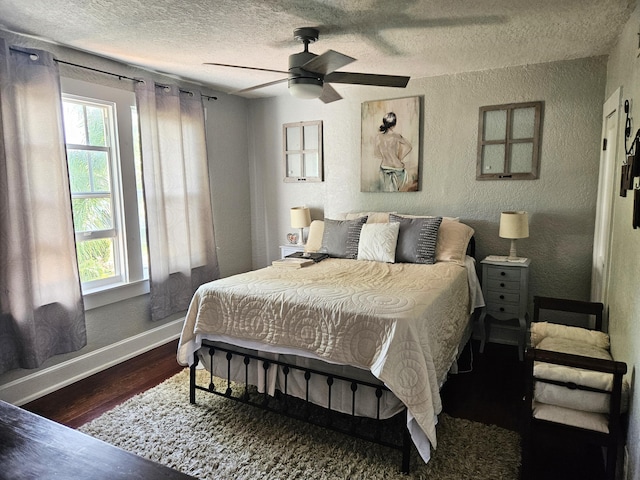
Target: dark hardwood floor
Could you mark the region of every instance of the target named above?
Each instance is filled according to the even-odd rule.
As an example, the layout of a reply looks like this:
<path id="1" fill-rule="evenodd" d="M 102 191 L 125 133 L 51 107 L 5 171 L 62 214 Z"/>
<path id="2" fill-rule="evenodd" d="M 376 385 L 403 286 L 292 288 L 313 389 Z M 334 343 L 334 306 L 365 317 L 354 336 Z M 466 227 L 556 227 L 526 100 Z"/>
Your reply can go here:
<path id="1" fill-rule="evenodd" d="M 460 370 L 469 372 L 450 376 L 442 390 L 444 411 L 452 416 L 495 425 L 515 431 L 520 431 L 520 417 L 524 392 L 524 364 L 518 361 L 517 347 L 488 343 L 483 354 L 478 354 L 478 342 L 473 341 L 465 349 L 460 360 Z M 180 371 L 182 367 L 177 364 L 175 357 L 177 342 L 172 342 L 119 365 L 115 366 L 23 406 L 28 410 L 73 428 L 80 426 L 134 395 L 152 387 Z M 543 439 L 542 445 L 537 449 L 534 457 L 535 471 L 532 477 L 547 480 L 600 480 L 604 475 L 600 452 L 597 448 L 585 445 L 559 445 L 552 439 Z"/>
<path id="2" fill-rule="evenodd" d="M 84 379 L 24 405 L 22 408 L 75 429 L 135 395 L 155 386 L 184 369 L 176 362 L 177 340 L 176 340 Z"/>
<path id="3" fill-rule="evenodd" d="M 525 387 L 524 362 L 518 361 L 517 347 L 488 343 L 483 354 L 478 353 L 478 342 L 472 342 L 472 351 L 468 345 L 461 357 L 461 370 L 468 369 L 470 360 L 473 360 L 473 372 L 450 376 L 442 389 L 443 410 L 452 416 L 500 426 L 513 431 L 522 431 L 522 412 Z M 544 480 L 601 480 L 605 478 L 603 454 L 599 447 L 586 444 L 568 444 L 559 439 L 551 437 L 536 437 L 535 447 L 532 464 L 532 471 L 527 473 L 529 477 Z"/>

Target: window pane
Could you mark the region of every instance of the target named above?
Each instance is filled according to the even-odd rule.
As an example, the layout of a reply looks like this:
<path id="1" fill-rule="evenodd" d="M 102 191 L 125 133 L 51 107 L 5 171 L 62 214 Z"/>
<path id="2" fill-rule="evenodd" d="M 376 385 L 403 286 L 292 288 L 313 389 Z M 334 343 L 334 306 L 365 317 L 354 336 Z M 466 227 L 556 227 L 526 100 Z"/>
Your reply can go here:
<path id="1" fill-rule="evenodd" d="M 533 149 L 533 143 L 516 143 L 511 145 L 510 172 L 513 173 L 527 173 L 532 171 Z"/>
<path id="2" fill-rule="evenodd" d="M 484 145 L 482 155 L 482 174 L 498 174 L 504 172 L 505 150 L 505 145 L 501 144 L 497 145 Z"/>
<path id="3" fill-rule="evenodd" d="M 91 186 L 89 168 L 89 159 L 90 153 L 86 151 L 73 149 L 68 149 L 67 154 L 71 191 L 73 193 L 91 192 Z"/>
<path id="4" fill-rule="evenodd" d="M 318 158 L 318 153 L 305 153 L 304 156 L 304 177 L 320 177 L 318 169 L 319 165 Z"/>
<path id="5" fill-rule="evenodd" d="M 287 127 L 286 130 L 286 142 L 287 144 L 285 150 L 301 150 L 300 139 L 300 127 Z"/>
<path id="6" fill-rule="evenodd" d="M 86 109 L 88 128 L 89 144 L 93 146 L 105 146 L 107 145 L 105 109 L 101 107 L 87 106 Z"/>
<path id="7" fill-rule="evenodd" d="M 304 144 L 304 150 L 313 149 L 318 149 L 318 125 L 313 125 L 311 126 L 303 126 Z"/>
<path id="8" fill-rule="evenodd" d="M 64 126 L 65 130 L 65 138 L 67 143 L 86 145 L 87 143 L 85 125 L 84 110 L 81 104 L 65 101 L 63 104 Z"/>
<path id="9" fill-rule="evenodd" d="M 91 174 L 93 182 L 93 189 L 90 191 L 103 193 L 106 192 L 111 192 L 110 173 L 110 167 L 107 152 L 96 152 L 94 151 L 90 153 L 91 165 Z"/>
<path id="10" fill-rule="evenodd" d="M 535 117 L 535 107 L 529 107 L 527 108 L 517 108 L 512 111 L 512 139 L 534 138 Z"/>
<path id="11" fill-rule="evenodd" d="M 497 140 L 505 140 L 506 134 L 506 122 L 507 114 L 506 110 L 492 110 L 484 112 L 484 118 L 483 122 L 484 128 L 484 141 Z"/>
<path id="12" fill-rule="evenodd" d="M 80 232 L 113 229 L 113 223 L 112 206 L 110 197 L 102 197 L 100 198 L 72 198 L 72 204 L 74 223 L 74 228 L 76 232 Z"/>
<path id="13" fill-rule="evenodd" d="M 114 246 L 113 239 L 108 238 L 106 239 L 100 239 L 77 242 L 77 251 L 78 263 L 81 280 L 81 282 L 85 282 L 102 279 L 115 276 L 116 274 L 114 258 Z"/>
<path id="14" fill-rule="evenodd" d="M 287 154 L 286 159 L 287 177 L 302 177 L 301 164 L 301 158 L 300 154 Z"/>

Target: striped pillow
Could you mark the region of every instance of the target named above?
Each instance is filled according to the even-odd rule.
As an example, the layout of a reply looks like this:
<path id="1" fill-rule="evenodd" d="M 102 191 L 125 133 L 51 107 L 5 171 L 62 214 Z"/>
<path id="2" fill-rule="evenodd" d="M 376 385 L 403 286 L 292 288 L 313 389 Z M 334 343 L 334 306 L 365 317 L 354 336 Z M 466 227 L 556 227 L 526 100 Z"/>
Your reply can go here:
<path id="1" fill-rule="evenodd" d="M 357 259 L 360 235 L 363 224 L 367 221 L 367 216 L 352 220 L 342 220 L 324 219 L 324 229 L 321 248 L 319 250 L 320 253 L 327 253 L 332 257 L 353 259 Z"/>
<path id="2" fill-rule="evenodd" d="M 409 263 L 432 264 L 436 263 L 435 254 L 439 227 L 442 221 L 442 217 L 424 218 L 408 218 L 392 214 L 390 214 L 390 222 L 396 222 L 400 223 L 400 227 L 397 244 L 395 261 L 398 263 Z"/>

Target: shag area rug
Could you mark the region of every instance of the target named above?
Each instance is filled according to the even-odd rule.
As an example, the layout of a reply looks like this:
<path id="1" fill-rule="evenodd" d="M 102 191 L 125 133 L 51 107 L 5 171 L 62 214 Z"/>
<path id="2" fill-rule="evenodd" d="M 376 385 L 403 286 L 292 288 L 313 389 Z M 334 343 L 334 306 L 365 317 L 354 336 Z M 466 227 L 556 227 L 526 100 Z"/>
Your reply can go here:
<path id="1" fill-rule="evenodd" d="M 323 479 L 414 479 L 447 480 L 517 479 L 520 461 L 520 440 L 518 434 L 498 427 L 441 415 L 437 429 L 438 447 L 426 465 L 414 449 L 411 458 L 411 473 L 407 476 L 400 473 L 400 452 L 271 413 L 205 392 L 197 392 L 197 405 L 190 405 L 188 390 L 190 372 L 186 369 L 158 386 L 136 396 L 81 427 L 80 431 L 131 452 L 201 479 Z"/>

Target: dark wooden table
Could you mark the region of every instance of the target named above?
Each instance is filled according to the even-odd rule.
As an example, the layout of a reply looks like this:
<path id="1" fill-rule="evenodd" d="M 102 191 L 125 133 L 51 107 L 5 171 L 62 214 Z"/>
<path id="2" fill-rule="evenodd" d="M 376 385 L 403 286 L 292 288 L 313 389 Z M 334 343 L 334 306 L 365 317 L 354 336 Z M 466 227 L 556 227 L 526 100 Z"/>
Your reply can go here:
<path id="1" fill-rule="evenodd" d="M 120 449 L 82 433 L 4 402 L 0 400 L 0 479 L 69 479 L 76 480 L 89 479 L 93 480 L 134 479 L 154 480 L 159 479 L 194 479 L 192 477 Z"/>

